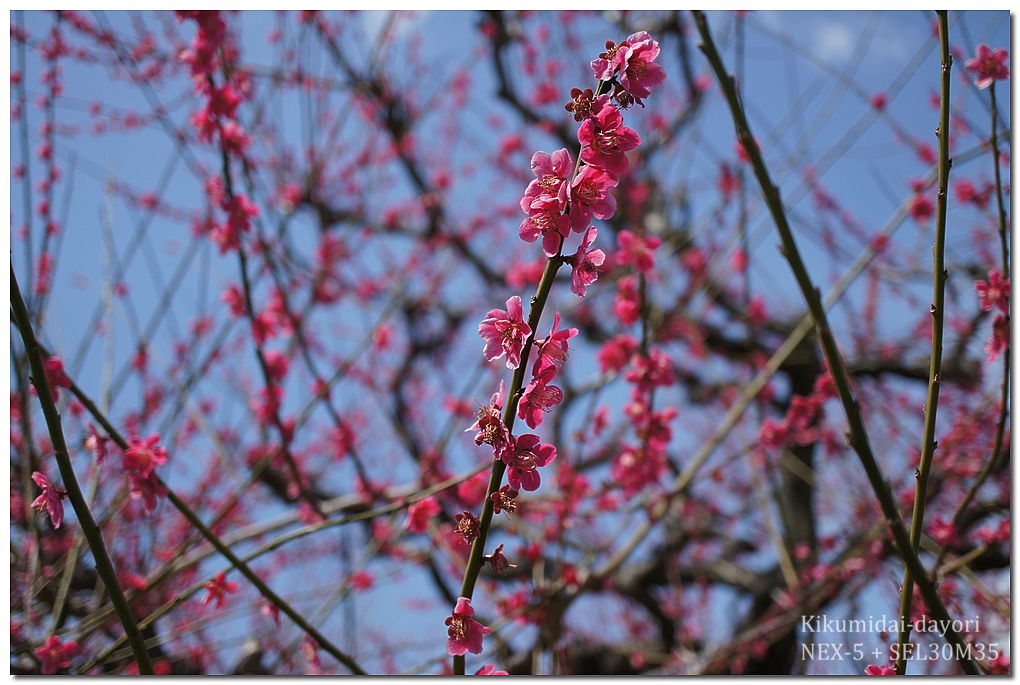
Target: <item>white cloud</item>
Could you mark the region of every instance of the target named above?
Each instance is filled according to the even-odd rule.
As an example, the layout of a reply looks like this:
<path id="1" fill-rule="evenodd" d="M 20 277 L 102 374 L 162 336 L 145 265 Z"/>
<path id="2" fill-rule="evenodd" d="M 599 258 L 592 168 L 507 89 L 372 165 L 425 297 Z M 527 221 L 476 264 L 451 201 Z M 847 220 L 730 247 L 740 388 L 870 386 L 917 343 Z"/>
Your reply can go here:
<path id="1" fill-rule="evenodd" d="M 814 39 L 813 51 L 830 64 L 837 65 L 845 61 L 852 55 L 854 46 L 854 37 L 848 28 L 841 23 L 825 22 L 820 25 L 813 31 Z"/>

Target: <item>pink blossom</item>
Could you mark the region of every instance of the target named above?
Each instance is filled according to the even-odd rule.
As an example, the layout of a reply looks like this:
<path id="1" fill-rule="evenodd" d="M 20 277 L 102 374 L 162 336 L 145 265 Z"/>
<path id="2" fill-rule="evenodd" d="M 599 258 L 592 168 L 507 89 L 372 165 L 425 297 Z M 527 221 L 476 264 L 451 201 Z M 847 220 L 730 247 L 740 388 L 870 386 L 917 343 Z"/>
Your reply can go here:
<path id="1" fill-rule="evenodd" d="M 508 485 L 504 485 L 498 491 L 491 493 L 490 498 L 494 505 L 493 509 L 495 514 L 505 510 L 508 514 L 514 512 L 517 506 L 516 499 L 519 495 L 519 492 Z"/>
<path id="2" fill-rule="evenodd" d="M 659 448 L 649 444 L 646 449 L 641 450 L 621 445 L 621 450 L 614 459 L 611 470 L 611 475 L 614 482 L 620 486 L 625 494 L 632 495 L 658 480 L 666 470 L 667 462 L 665 453 Z"/>
<path id="3" fill-rule="evenodd" d="M 43 360 L 44 373 L 54 402 L 58 401 L 59 397 L 58 388 L 70 388 L 71 384 L 70 380 L 66 375 L 62 361 L 58 356 L 51 356 Z"/>
<path id="4" fill-rule="evenodd" d="M 541 234 L 543 249 L 547 257 L 553 257 L 559 253 L 564 240 L 570 234 L 569 219 L 567 215 L 562 214 L 563 204 L 555 197 L 547 197 L 543 196 L 533 200 L 527 211 L 528 217 L 523 220 L 519 228 L 519 235 L 522 240 L 529 243 L 534 242 Z"/>
<path id="5" fill-rule="evenodd" d="M 230 284 L 221 294 L 220 298 L 229 308 L 232 316 L 236 318 L 244 316 L 246 309 L 246 305 L 243 294 L 239 287 L 235 284 Z"/>
<path id="6" fill-rule="evenodd" d="M 512 488 L 533 491 L 539 488 L 541 480 L 537 469 L 546 465 L 555 459 L 557 454 L 556 448 L 552 445 L 540 443 L 539 436 L 532 434 L 524 434 L 516 438 L 512 447 L 503 453 L 502 460 L 509 468 L 508 481 Z"/>
<path id="7" fill-rule="evenodd" d="M 155 509 L 158 497 L 166 496 L 167 490 L 155 472 L 156 467 L 165 464 L 168 458 L 165 449 L 159 446 L 159 434 L 152 434 L 144 442 L 135 436 L 129 440 L 129 447 L 125 450 L 123 464 L 129 478 L 131 498 L 143 500 L 143 509 L 147 515 Z"/>
<path id="8" fill-rule="evenodd" d="M 615 175 L 624 173 L 628 166 L 628 161 L 625 153 L 639 146 L 642 139 L 631 129 L 623 125 L 623 117 L 617 108 L 612 106 L 604 106 L 595 116 L 584 120 L 578 131 L 578 139 L 582 146 L 580 156 L 585 163 L 605 170 Z"/>
<path id="9" fill-rule="evenodd" d="M 447 645 L 448 653 L 453 656 L 462 656 L 468 652 L 479 654 L 483 648 L 482 644 L 484 636 L 490 634 L 491 630 L 473 619 L 474 611 L 469 598 L 459 597 L 452 615 L 446 619 L 445 623 L 448 627 L 448 638 Z"/>
<path id="10" fill-rule="evenodd" d="M 934 205 L 926 195 L 917 192 L 914 197 L 909 208 L 909 211 L 913 219 L 919 224 L 925 224 L 934 214 L 935 209 Z"/>
<path id="11" fill-rule="evenodd" d="M 285 379 L 289 366 L 289 361 L 287 357 L 283 352 L 276 350 L 267 350 L 264 354 L 264 360 L 265 360 L 269 378 L 273 381 L 279 383 Z"/>
<path id="12" fill-rule="evenodd" d="M 527 386 L 519 401 L 517 415 L 526 422 L 529 427 L 535 429 L 542 423 L 545 413 L 549 412 L 551 408 L 563 400 L 563 392 L 556 386 L 547 384 L 556 376 L 556 367 L 547 365 Z"/>
<path id="13" fill-rule="evenodd" d="M 152 434 L 144 442 L 136 437 L 131 438 L 124 457 L 124 468 L 144 475 L 152 472 L 155 467 L 165 464 L 168 458 L 166 451 L 159 444 L 159 434 Z"/>
<path id="14" fill-rule="evenodd" d="M 977 75 L 976 86 L 981 89 L 991 86 L 994 81 L 1008 78 L 1010 74 L 1008 64 L 1008 54 L 1006 50 L 1001 48 L 993 51 L 988 45 L 982 43 L 978 46 L 976 56 L 966 62 L 966 70 Z"/>
<path id="15" fill-rule="evenodd" d="M 618 233 L 619 250 L 616 255 L 616 261 L 621 266 L 631 264 L 641 273 L 647 274 L 654 269 L 655 262 L 654 251 L 661 243 L 661 239 L 655 236 L 637 236 L 626 229 Z"/>
<path id="16" fill-rule="evenodd" d="M 42 645 L 35 650 L 35 655 L 39 659 L 42 673 L 46 675 L 52 675 L 70 667 L 72 657 L 77 654 L 79 647 L 75 641 L 62 642 L 61 638 L 54 635 L 49 635 Z"/>
<path id="17" fill-rule="evenodd" d="M 578 173 L 568 188 L 568 197 L 570 204 L 570 225 L 573 231 L 581 232 L 588 226 L 593 216 L 600 219 L 608 219 L 616 213 L 616 200 L 608 191 L 619 183 L 612 174 L 587 164 Z"/>
<path id="18" fill-rule="evenodd" d="M 759 441 L 765 446 L 771 448 L 782 448 L 789 442 L 789 427 L 786 421 L 778 422 L 772 419 L 766 419 L 762 424 L 759 433 Z"/>
<path id="19" fill-rule="evenodd" d="M 454 516 L 456 524 L 454 531 L 468 544 L 470 544 L 480 535 L 480 520 L 469 511 L 465 511 Z"/>
<path id="20" fill-rule="evenodd" d="M 350 580 L 351 587 L 356 590 L 363 590 L 370 589 L 374 583 L 374 578 L 371 573 L 364 571 L 357 571 L 351 575 Z"/>
<path id="21" fill-rule="evenodd" d="M 510 563 L 508 559 L 503 552 L 504 544 L 498 545 L 493 554 L 484 556 L 484 560 L 490 563 L 494 571 L 498 574 L 504 573 L 507 569 L 516 568 L 515 564 Z"/>
<path id="22" fill-rule="evenodd" d="M 956 536 L 956 528 L 950 521 L 946 521 L 944 517 L 940 515 L 936 515 L 929 527 L 932 538 L 941 546 L 945 547 L 955 542 Z"/>
<path id="23" fill-rule="evenodd" d="M 676 378 L 672 359 L 655 347 L 651 347 L 647 356 L 635 355 L 632 361 L 632 367 L 625 375 L 625 380 L 635 385 L 637 389 L 646 392 L 656 387 L 666 387 L 676 382 Z"/>
<path id="24" fill-rule="evenodd" d="M 479 334 L 487 342 L 483 352 L 487 361 L 492 361 L 506 355 L 506 367 L 512 369 L 519 367 L 521 361 L 520 356 L 526 340 L 532 332 L 528 324 L 524 322 L 521 300 L 520 296 L 513 296 L 506 301 L 507 311 L 492 309 L 479 326 Z"/>
<path id="25" fill-rule="evenodd" d="M 489 474 L 485 472 L 479 472 L 474 476 L 459 484 L 457 488 L 457 495 L 461 501 L 470 506 L 476 506 L 482 503 L 485 499 L 488 484 Z"/>
<path id="26" fill-rule="evenodd" d="M 214 577 L 212 581 L 207 582 L 204 586 L 208 594 L 202 599 L 202 604 L 206 605 L 215 600 L 215 608 L 219 609 L 225 605 L 228 594 L 235 593 L 239 590 L 237 583 L 227 581 L 225 572 L 220 572 Z"/>
<path id="27" fill-rule="evenodd" d="M 632 275 L 618 279 L 617 286 L 617 292 L 614 299 L 613 312 L 624 326 L 632 325 L 638 319 L 640 307 L 636 280 Z"/>
<path id="28" fill-rule="evenodd" d="M 32 502 L 31 507 L 35 509 L 46 509 L 54 529 L 60 529 L 64 514 L 62 500 L 66 495 L 66 491 L 51 484 L 43 473 L 33 471 L 31 478 L 43 492 Z"/>
<path id="29" fill-rule="evenodd" d="M 865 669 L 865 675 L 896 675 L 895 669 L 888 665 L 868 665 Z"/>
<path id="30" fill-rule="evenodd" d="M 85 449 L 96 453 L 96 460 L 100 465 L 108 454 L 107 443 L 109 438 L 99 435 L 91 421 L 88 425 L 88 436 L 85 440 L 84 445 Z"/>
<path id="31" fill-rule="evenodd" d="M 600 111 L 610 99 L 608 93 L 595 97 L 591 88 L 587 88 L 583 91 L 577 88 L 572 88 L 570 94 L 572 99 L 565 104 L 565 110 L 572 113 L 576 122 L 580 122 Z"/>
<path id="32" fill-rule="evenodd" d="M 659 45 L 644 31 L 633 34 L 618 45 L 610 41 L 606 41 L 606 52 L 600 54 L 598 59 L 592 61 L 591 66 L 595 78 L 605 81 L 610 80 L 619 73 L 621 86 L 639 102 L 641 98 L 646 97 L 665 80 L 665 73 L 661 66 L 653 63 L 659 52 Z"/>
<path id="33" fill-rule="evenodd" d="M 405 529 L 413 533 L 421 533 L 427 530 L 429 521 L 440 513 L 441 509 L 439 505 L 434 497 L 427 497 L 410 505 L 408 509 L 408 515 L 404 525 Z"/>
<path id="34" fill-rule="evenodd" d="M 578 334 L 578 329 L 574 328 L 559 330 L 560 320 L 560 313 L 556 311 L 553 325 L 549 335 L 540 342 L 536 343 L 537 347 L 537 357 L 532 368 L 532 376 L 537 378 L 546 368 L 553 368 L 556 372 L 562 367 L 568 353 L 569 340 Z"/>
<path id="35" fill-rule="evenodd" d="M 564 148 L 550 154 L 540 151 L 534 153 L 531 162 L 531 168 L 537 178 L 530 182 L 520 203 L 523 211 L 528 215 L 533 201 L 542 197 L 559 199 L 561 209 L 566 205 L 566 185 L 574 166 L 574 162 L 568 150 Z"/>
<path id="36" fill-rule="evenodd" d="M 995 307 L 1005 314 L 1009 309 L 1010 283 L 1009 279 L 1003 279 L 998 269 L 994 267 L 989 273 L 987 282 L 983 281 L 975 281 L 975 288 L 979 296 L 981 311 L 988 311 Z"/>
<path id="37" fill-rule="evenodd" d="M 672 431 L 669 424 L 678 414 L 676 407 L 669 407 L 661 411 L 648 413 L 647 405 L 643 405 L 640 414 L 634 418 L 640 435 L 647 441 L 650 446 L 664 449 L 672 439 Z"/>
<path id="38" fill-rule="evenodd" d="M 589 226 L 575 254 L 570 260 L 572 266 L 570 290 L 579 297 L 585 297 L 587 287 L 598 280 L 598 270 L 604 263 L 606 256 L 602 249 L 588 250 L 597 237 L 597 227 Z"/>
<path id="39" fill-rule="evenodd" d="M 144 513 L 150 514 L 154 511 L 159 497 L 167 495 L 167 490 L 153 470 L 146 473 L 134 471 L 128 471 L 131 498 L 142 500 Z"/>
<path id="40" fill-rule="evenodd" d="M 214 227 L 211 233 L 211 237 L 219 246 L 220 254 L 225 253 L 230 250 L 239 248 L 241 234 L 250 230 L 251 218 L 259 214 L 258 207 L 249 201 L 245 195 L 240 194 L 222 203 L 222 209 L 228 214 L 225 222 Z"/>
<path id="41" fill-rule="evenodd" d="M 999 313 L 994 320 L 992 337 L 986 345 L 986 352 L 988 364 L 994 362 L 1002 352 L 1008 347 L 1010 340 L 1010 331 L 1009 322 L 1005 315 Z"/>
<path id="42" fill-rule="evenodd" d="M 967 179 L 961 179 L 953 184 L 954 189 L 957 201 L 963 204 L 971 203 L 981 209 L 985 209 L 991 197 L 994 186 L 990 183 L 986 183 L 979 192 L 973 182 Z"/>
<path id="43" fill-rule="evenodd" d="M 509 675 L 507 671 L 497 670 L 493 664 L 485 664 L 475 672 L 475 675 Z"/>
<path id="44" fill-rule="evenodd" d="M 624 334 L 609 340 L 602 346 L 597 355 L 601 373 L 605 374 L 610 372 L 617 373 L 624 368 L 638 347 L 637 342 L 630 334 Z"/>
<path id="45" fill-rule="evenodd" d="M 490 444 L 493 448 L 495 458 L 499 458 L 503 450 L 510 444 L 510 434 L 501 416 L 502 405 L 505 393 L 505 385 L 501 379 L 498 392 L 493 394 L 489 404 L 482 406 L 477 413 L 478 420 L 464 432 L 478 431 L 475 437 L 475 445 Z"/>
<path id="46" fill-rule="evenodd" d="M 639 102 L 665 81 L 666 75 L 662 66 L 654 62 L 660 51 L 658 42 L 652 39 L 648 33 L 643 31 L 634 33 L 623 42 L 618 53 L 621 73 L 620 82 L 623 88 Z"/>

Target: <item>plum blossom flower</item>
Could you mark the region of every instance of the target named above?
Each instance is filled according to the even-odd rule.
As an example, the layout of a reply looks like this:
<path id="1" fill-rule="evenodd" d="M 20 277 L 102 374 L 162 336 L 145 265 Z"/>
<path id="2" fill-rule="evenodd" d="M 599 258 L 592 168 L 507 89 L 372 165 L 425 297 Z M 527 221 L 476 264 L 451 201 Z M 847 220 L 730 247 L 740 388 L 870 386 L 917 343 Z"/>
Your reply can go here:
<path id="1" fill-rule="evenodd" d="M 507 671 L 497 670 L 494 664 L 485 664 L 475 672 L 475 675 L 509 675 Z"/>
<path id="2" fill-rule="evenodd" d="M 651 347 L 647 356 L 636 354 L 632 360 L 632 367 L 625 375 L 625 380 L 635 385 L 638 390 L 647 392 L 657 387 L 667 387 L 676 382 L 676 376 L 672 359 L 656 347 Z"/>
<path id="3" fill-rule="evenodd" d="M 459 597 L 452 615 L 446 619 L 445 623 L 448 627 L 448 638 L 447 645 L 448 653 L 453 656 L 462 656 L 469 651 L 475 654 L 480 654 L 483 648 L 482 644 L 484 636 L 490 634 L 491 630 L 473 619 L 474 611 L 469 598 Z"/>
<path id="4" fill-rule="evenodd" d="M 557 198 L 560 202 L 560 209 L 565 206 L 566 198 L 566 184 L 573 170 L 574 162 L 567 149 L 563 148 L 550 154 L 540 151 L 534 153 L 531 162 L 531 168 L 537 178 L 530 182 L 520 203 L 523 211 L 528 215 L 533 201 L 542 197 Z"/>
<path id="5" fill-rule="evenodd" d="M 86 437 L 84 444 L 85 449 L 89 451 L 95 452 L 97 463 L 101 464 L 108 454 L 107 443 L 109 438 L 100 435 L 97 431 L 94 425 L 90 422 L 88 425 L 88 437 Z"/>
<path id="6" fill-rule="evenodd" d="M 934 205 L 928 197 L 921 193 L 917 193 L 913 198 L 909 210 L 912 217 L 918 224 L 923 224 L 930 220 L 935 211 Z"/>
<path id="7" fill-rule="evenodd" d="M 628 168 L 628 161 L 625 153 L 639 146 L 642 140 L 632 129 L 624 125 L 621 113 L 614 106 L 604 106 L 595 116 L 584 120 L 578 131 L 578 140 L 583 147 L 580 154 L 581 158 L 585 163 L 605 170 L 616 175 L 622 174 Z"/>
<path id="8" fill-rule="evenodd" d="M 35 655 L 40 660 L 41 672 L 45 675 L 53 675 L 70 666 L 72 657 L 78 652 L 79 647 L 76 641 L 69 641 L 65 643 L 57 636 L 51 635 L 46 638 L 43 644 L 35 650 Z"/>
<path id="9" fill-rule="evenodd" d="M 144 473 L 128 471 L 131 498 L 142 500 L 144 513 L 150 514 L 154 511 L 159 497 L 167 495 L 167 490 L 154 471 Z"/>
<path id="10" fill-rule="evenodd" d="M 992 337 L 986 345 L 986 352 L 988 364 L 994 362 L 1002 352 L 1008 347 L 1010 340 L 1010 329 L 1009 322 L 1005 315 L 999 313 L 994 320 Z"/>
<path id="11" fill-rule="evenodd" d="M 996 80 L 1002 80 L 1008 78 L 1010 74 L 1008 64 L 1008 55 L 1007 50 L 1000 48 L 993 51 L 987 44 L 980 44 L 977 49 L 976 56 L 966 62 L 966 70 L 977 76 L 976 85 L 979 89 L 987 88 Z"/>
<path id="12" fill-rule="evenodd" d="M 144 474 L 151 472 L 155 467 L 165 464 L 168 458 L 165 449 L 159 446 L 159 434 L 152 434 L 144 441 L 136 437 L 131 437 L 124 458 L 124 468 Z"/>
<path id="13" fill-rule="evenodd" d="M 215 226 L 209 236 L 219 245 L 219 250 L 222 255 L 230 250 L 239 249 L 241 234 L 250 231 L 251 219 L 259 214 L 259 209 L 244 194 L 239 194 L 222 202 L 222 208 L 227 214 L 226 221 Z"/>
<path id="14" fill-rule="evenodd" d="M 617 186 L 618 180 L 607 171 L 585 164 L 568 187 L 567 197 L 570 203 L 570 225 L 573 231 L 580 233 L 588 226 L 593 216 L 600 219 L 608 219 L 616 213 L 616 200 L 608 191 Z"/>
<path id="15" fill-rule="evenodd" d="M 607 40 L 605 44 L 606 51 L 599 54 L 599 58 L 590 63 L 595 78 L 604 81 L 611 80 L 619 67 L 621 55 L 619 54 L 621 49 L 625 47 L 625 42 L 618 45 L 613 41 Z"/>
<path id="16" fill-rule="evenodd" d="M 49 386 L 53 401 L 57 402 L 59 398 L 58 388 L 71 388 L 71 383 L 64 370 L 62 360 L 56 356 L 52 356 L 43 360 L 44 371 L 47 383 Z"/>
<path id="17" fill-rule="evenodd" d="M 614 299 L 613 312 L 624 326 L 629 326 L 637 321 L 640 311 L 640 305 L 636 278 L 632 276 L 627 276 L 617 280 L 617 291 Z"/>
<path id="18" fill-rule="evenodd" d="M 666 75 L 662 66 L 654 62 L 660 51 L 659 44 L 645 31 L 633 33 L 621 46 L 627 46 L 618 50 L 620 77 L 620 83 L 624 89 L 638 101 L 649 96 L 651 92 L 665 81 Z"/>
<path id="19" fill-rule="evenodd" d="M 497 574 L 501 574 L 508 569 L 518 567 L 514 564 L 510 563 L 508 559 L 503 552 L 504 544 L 499 544 L 492 555 L 485 555 L 484 560 L 490 563 L 493 569 Z"/>
<path id="20" fill-rule="evenodd" d="M 456 526 L 455 531 L 467 544 L 471 544 L 480 534 L 480 521 L 469 511 L 464 511 L 463 513 L 455 515 Z"/>
<path id="21" fill-rule="evenodd" d="M 625 367 L 632 356 L 638 350 L 638 344 L 634 337 L 628 334 L 623 334 L 604 342 L 597 355 L 601 373 L 617 373 Z"/>
<path id="22" fill-rule="evenodd" d="M 953 184 L 954 189 L 957 201 L 963 204 L 973 204 L 981 209 L 985 209 L 987 206 L 995 186 L 989 182 L 985 182 L 980 191 L 975 187 L 973 182 L 968 179 L 961 179 Z"/>
<path id="23" fill-rule="evenodd" d="M 441 509 L 434 497 L 427 497 L 410 505 L 408 509 L 408 515 L 404 525 L 405 529 L 413 533 L 421 533 L 426 531 L 428 526 L 429 520 L 439 514 Z"/>
<path id="24" fill-rule="evenodd" d="M 155 472 L 156 467 L 165 464 L 168 458 L 165 449 L 159 446 L 159 434 L 152 434 L 144 441 L 136 437 L 130 438 L 128 447 L 124 454 L 123 465 L 129 478 L 130 486 L 130 494 L 133 499 L 142 499 L 144 512 L 148 515 L 155 509 L 158 497 L 166 496 L 167 490 Z"/>
<path id="25" fill-rule="evenodd" d="M 533 434 L 524 434 L 516 438 L 512 447 L 504 452 L 501 459 L 508 467 L 508 482 L 512 488 L 533 491 L 537 490 L 541 481 L 538 468 L 545 466 L 556 458 L 557 454 L 556 448 L 552 445 L 540 443 L 540 438 Z"/>
<path id="26" fill-rule="evenodd" d="M 623 230 L 618 233 L 619 250 L 616 254 L 616 261 L 620 266 L 631 264 L 641 273 L 647 274 L 653 270 L 655 265 L 654 250 L 661 245 L 661 239 L 655 236 L 637 236 L 628 230 Z"/>
<path id="27" fill-rule="evenodd" d="M 506 368 L 515 369 L 520 366 L 520 356 L 527 337 L 532 333 L 530 326 L 524 320 L 520 296 L 513 296 L 506 301 L 507 311 L 492 309 L 479 326 L 479 334 L 487 342 L 483 352 L 487 361 L 492 361 L 506 355 Z"/>
<path id="28" fill-rule="evenodd" d="M 565 238 L 570 234 L 569 217 L 562 213 L 563 204 L 555 197 L 548 197 L 544 196 L 534 199 L 527 211 L 528 217 L 523 220 L 519 228 L 519 235 L 522 240 L 532 243 L 541 235 L 543 250 L 548 257 L 552 257 L 558 254 Z"/>
<path id="29" fill-rule="evenodd" d="M 549 335 L 543 340 L 537 344 L 537 357 L 532 369 L 532 377 L 537 377 L 546 369 L 550 367 L 557 371 L 562 367 L 568 353 L 568 341 L 578 334 L 578 329 L 574 328 L 559 330 L 561 315 L 556 311 L 553 325 Z"/>
<path id="30" fill-rule="evenodd" d="M 236 593 L 238 589 L 237 583 L 226 581 L 226 572 L 220 572 L 212 580 L 203 585 L 207 592 L 206 596 L 202 599 L 202 604 L 206 605 L 215 600 L 215 608 L 219 609 L 225 605 L 228 594 Z"/>
<path id="31" fill-rule="evenodd" d="M 60 529 L 64 514 L 62 500 L 66 495 L 66 491 L 51 484 L 43 473 L 33 471 L 31 478 L 43 492 L 32 502 L 31 507 L 35 509 L 46 509 L 54 529 Z"/>
<path id="32" fill-rule="evenodd" d="M 865 675 L 896 675 L 895 669 L 888 665 L 869 665 L 865 667 Z"/>
<path id="33" fill-rule="evenodd" d="M 978 294 L 982 311 L 990 311 L 994 306 L 1004 313 L 1009 312 L 1010 280 L 1004 279 L 997 268 L 992 268 L 989 273 L 987 282 L 983 281 L 975 281 L 975 288 Z"/>
<path id="34" fill-rule="evenodd" d="M 601 249 L 589 250 L 590 246 L 594 243 L 597 236 L 597 227 L 589 226 L 576 253 L 571 259 L 572 269 L 570 291 L 580 297 L 585 297 L 587 287 L 595 282 L 598 278 L 598 270 L 605 261 L 606 255 Z"/>
<path id="35" fill-rule="evenodd" d="M 493 492 L 490 496 L 494 506 L 494 513 L 499 513 L 505 510 L 508 514 L 514 512 L 517 506 L 516 499 L 519 495 L 519 492 L 508 485 L 504 485 L 497 491 Z"/>
<path id="36" fill-rule="evenodd" d="M 645 449 L 636 449 L 625 445 L 621 445 L 621 451 L 614 457 L 611 469 L 611 475 L 614 482 L 619 484 L 625 494 L 632 495 L 640 491 L 645 487 L 659 480 L 667 468 L 667 460 L 665 452 L 658 446 L 649 444 Z"/>
<path id="37" fill-rule="evenodd" d="M 477 413 L 477 421 L 465 431 L 469 432 L 474 430 L 478 431 L 475 437 L 475 445 L 490 444 L 493 448 L 495 457 L 499 458 L 502 450 L 506 448 L 510 441 L 510 434 L 501 416 L 502 405 L 505 392 L 505 385 L 501 379 L 498 392 L 493 394 L 489 404 L 482 406 Z"/>
<path id="38" fill-rule="evenodd" d="M 557 369 L 553 366 L 546 366 L 528 385 L 522 395 L 518 405 L 518 417 L 524 420 L 528 426 L 534 429 L 541 425 L 545 413 L 549 412 L 551 408 L 563 400 L 563 392 L 556 386 L 549 384 L 555 376 Z"/>
<path id="39" fill-rule="evenodd" d="M 577 88 L 572 88 L 570 94 L 572 99 L 565 104 L 565 109 L 573 114 L 576 122 L 580 122 L 598 112 L 609 100 L 609 95 L 602 95 L 595 97 L 591 88 L 586 88 L 583 91 Z"/>

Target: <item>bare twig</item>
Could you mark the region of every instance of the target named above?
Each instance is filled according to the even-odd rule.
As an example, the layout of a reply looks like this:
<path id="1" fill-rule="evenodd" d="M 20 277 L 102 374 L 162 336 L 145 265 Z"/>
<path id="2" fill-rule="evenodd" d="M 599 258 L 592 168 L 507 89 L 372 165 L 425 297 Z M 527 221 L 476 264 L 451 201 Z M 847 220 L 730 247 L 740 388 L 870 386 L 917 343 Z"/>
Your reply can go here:
<path id="1" fill-rule="evenodd" d="M 929 582 L 924 568 L 912 547 L 892 494 L 870 445 L 857 402 L 850 387 L 849 378 L 829 324 L 818 290 L 813 286 L 788 223 L 778 187 L 773 184 L 749 126 L 737 90 L 735 80 L 727 73 L 716 48 L 703 13 L 693 12 L 702 39 L 701 48 L 706 55 L 727 99 L 739 141 L 749 157 L 764 198 L 781 237 L 784 253 L 811 313 L 827 363 L 849 423 L 848 442 L 858 455 L 887 520 L 900 555 L 914 577 L 930 611 L 937 619 L 947 621 L 951 627 L 951 620 L 933 585 Z M 960 649 L 960 657 L 965 655 L 965 644 L 958 632 L 948 629 L 944 636 Z M 959 663 L 968 674 L 979 674 L 978 666 L 968 658 L 960 658 Z"/>

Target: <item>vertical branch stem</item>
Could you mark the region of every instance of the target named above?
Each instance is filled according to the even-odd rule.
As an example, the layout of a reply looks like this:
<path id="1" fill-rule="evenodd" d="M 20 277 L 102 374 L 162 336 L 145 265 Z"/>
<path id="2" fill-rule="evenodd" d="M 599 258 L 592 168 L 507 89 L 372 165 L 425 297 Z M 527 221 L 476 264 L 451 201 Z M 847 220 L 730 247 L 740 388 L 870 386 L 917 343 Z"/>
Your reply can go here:
<path id="1" fill-rule="evenodd" d="M 512 434 L 530 355 L 544 308 L 559 268 L 565 261 L 561 254 L 549 257 L 535 294 L 531 300 L 528 321 L 531 332 L 522 348 L 520 364 L 514 372 L 505 399 L 503 422 Z M 481 514 L 479 535 L 472 544 L 461 588 L 461 596 L 471 599 L 476 581 L 483 563 L 483 553 L 495 508 L 490 495 L 499 489 L 507 466 L 500 460 L 496 460 L 492 469 Z M 465 656 L 453 656 L 453 674 L 465 675 Z M 611 82 L 599 80 L 594 93 L 596 97 L 608 91 Z M 579 150 L 572 175 L 566 182 L 571 183 L 582 165 Z"/>
<path id="2" fill-rule="evenodd" d="M 1002 264 L 1002 277 L 1008 281 L 1010 277 L 1010 264 L 1007 237 L 1008 225 L 1003 195 L 998 148 L 997 115 L 997 104 L 994 80 L 990 87 L 991 109 L 991 143 L 994 165 L 994 174 L 999 224 L 999 230 Z M 1004 372 L 1002 386 L 1000 414 L 997 426 L 993 450 L 986 471 L 976 484 L 978 488 L 1000 457 L 1003 444 L 1005 427 L 1008 415 L 1010 368 L 1011 352 L 1008 343 L 1003 352 L 1003 362 Z M 1010 311 L 1005 312 L 1008 331 L 1010 319 Z"/>
<path id="3" fill-rule="evenodd" d="M 917 552 L 924 524 L 927 487 L 936 446 L 935 432 L 940 386 L 939 374 L 941 369 L 943 335 L 945 315 L 945 284 L 947 277 L 945 266 L 945 244 L 948 197 L 947 192 L 949 174 L 952 162 L 949 156 L 950 82 L 952 59 L 949 48 L 947 11 L 937 11 L 941 61 L 940 119 L 937 134 L 939 151 L 938 164 L 938 184 L 935 241 L 933 249 L 933 301 L 931 306 L 932 332 L 928 387 L 924 411 L 924 424 L 920 464 L 916 473 L 916 484 L 910 533 L 912 551 Z M 900 619 L 896 668 L 898 674 L 903 675 L 906 671 L 906 645 L 910 635 L 911 610 L 914 582 L 910 569 L 906 567 L 901 588 L 900 605 Z"/>
<path id="4" fill-rule="evenodd" d="M 33 331 L 30 316 L 20 290 L 12 262 L 10 271 L 11 303 L 17 327 L 20 333 L 31 368 L 32 378 L 53 445 L 54 454 L 67 494 L 96 563 L 96 569 L 104 584 L 133 651 L 140 675 L 153 675 L 153 669 L 145 644 L 119 583 L 100 531 L 91 514 L 76 478 L 62 430 L 60 416 L 53 399 L 46 375 L 40 350 Z"/>
<path id="5" fill-rule="evenodd" d="M 554 282 L 556 274 L 563 261 L 560 256 L 549 258 L 535 295 L 532 299 L 528 320 L 528 324 L 532 332 L 527 339 L 521 353 L 521 363 L 513 374 L 510 387 L 506 395 L 503 420 L 508 429 L 512 431 L 529 358 L 543 310 Z M 490 495 L 499 489 L 507 465 L 500 460 L 496 460 L 493 466 L 480 519 L 480 529 L 479 534 L 472 544 L 461 588 L 460 595 L 470 599 L 483 563 L 483 554 L 494 511 L 494 505 Z M 465 675 L 465 656 L 453 656 L 453 670 L 455 675 Z"/>
<path id="6" fill-rule="evenodd" d="M 951 524 L 954 528 L 959 525 L 964 513 L 983 484 L 995 469 L 1002 458 L 1006 424 L 1009 416 L 1009 402 L 1011 349 L 1008 344 L 1003 351 L 1003 379 L 1001 385 L 1000 406 L 992 452 L 982 469 L 958 505 L 951 520 Z M 1002 263 L 1001 264 L 1003 278 L 1008 280 L 1010 276 L 1007 237 L 1007 221 L 1003 198 L 998 152 L 997 117 L 995 86 L 994 81 L 990 87 L 991 105 L 991 144 L 993 156 Z M 937 573 L 949 549 L 943 546 L 932 573 Z M 1010 315 L 1008 311 L 1004 314 L 1008 325 Z"/>
<path id="7" fill-rule="evenodd" d="M 928 581 L 924 568 L 913 549 L 899 513 L 892 493 L 870 445 L 857 402 L 851 390 L 849 377 L 833 335 L 818 290 L 813 286 L 787 219 L 778 187 L 774 185 L 752 134 L 732 76 L 727 73 L 716 48 L 703 13 L 695 10 L 694 16 L 702 41 L 700 47 L 705 54 L 720 84 L 730 109 L 738 139 L 748 155 L 764 199 L 782 240 L 783 251 L 812 316 L 839 397 L 847 417 L 849 427 L 848 442 L 858 455 L 886 518 L 898 552 L 915 579 L 929 609 L 935 618 L 951 626 L 951 620 L 933 585 Z M 979 674 L 978 666 L 967 657 L 967 647 L 959 633 L 949 628 L 944 635 L 957 648 L 960 666 L 968 674 Z"/>

